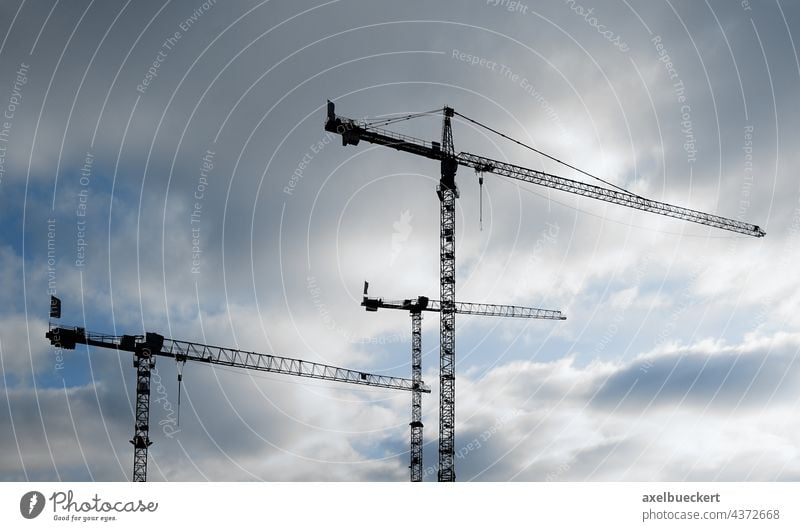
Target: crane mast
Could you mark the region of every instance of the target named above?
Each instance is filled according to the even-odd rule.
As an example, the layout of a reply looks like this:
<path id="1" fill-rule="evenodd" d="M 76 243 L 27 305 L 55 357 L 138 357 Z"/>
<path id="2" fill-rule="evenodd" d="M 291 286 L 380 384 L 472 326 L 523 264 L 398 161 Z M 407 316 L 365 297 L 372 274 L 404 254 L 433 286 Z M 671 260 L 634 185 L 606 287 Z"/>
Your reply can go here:
<path id="1" fill-rule="evenodd" d="M 442 139 L 441 178 L 437 191 L 440 201 L 440 298 L 441 302 L 440 319 L 440 376 L 439 425 L 439 460 L 438 477 L 439 481 L 455 481 L 455 338 L 455 261 L 456 199 L 459 195 L 455 180 L 455 176 L 458 165 L 455 158 L 451 126 L 451 119 L 454 110 L 445 106 L 443 114 Z"/>
<path id="2" fill-rule="evenodd" d="M 422 402 L 422 392 L 412 391 L 412 419 L 410 425 L 410 482 L 421 482 L 423 478 L 423 441 Z M 422 382 L 422 317 L 420 309 L 410 311 L 412 328 L 411 342 L 412 352 L 412 382 Z"/>
<path id="3" fill-rule="evenodd" d="M 412 382 L 422 382 L 422 357 L 421 353 L 422 335 L 422 311 L 441 312 L 442 308 L 441 301 L 435 300 L 422 296 L 416 298 L 392 301 L 379 298 L 371 298 L 367 296 L 368 284 L 366 281 L 361 305 L 369 312 L 376 312 L 380 309 L 408 310 L 411 317 L 412 375 Z M 453 306 L 455 313 L 472 315 L 552 320 L 564 320 L 567 318 L 559 311 L 517 306 L 474 303 L 455 302 Z M 412 391 L 412 421 L 410 425 L 410 481 L 419 483 L 423 478 L 423 433 L 421 392 Z"/>
<path id="4" fill-rule="evenodd" d="M 126 335 L 118 336 L 88 332 L 82 327 L 51 327 L 46 334 L 51 343 L 71 351 L 78 344 L 134 353 L 133 365 L 136 369 L 136 402 L 133 444 L 134 448 L 133 482 L 145 482 L 147 477 L 147 460 L 148 448 L 152 445 L 149 436 L 150 377 L 158 356 L 172 358 L 179 362 L 191 361 L 344 383 L 406 391 L 412 391 L 416 394 L 430 393 L 430 389 L 420 380 L 413 382 L 407 379 L 380 375 L 292 358 L 165 338 L 159 334 L 149 332 L 144 335 Z"/>
<path id="5" fill-rule="evenodd" d="M 328 101 L 325 130 L 341 135 L 343 146 L 356 145 L 362 140 L 439 161 L 441 177 L 437 190 L 440 202 L 440 344 L 439 465 L 438 477 L 440 481 L 454 481 L 455 413 L 455 217 L 458 194 L 455 177 L 458 166 L 470 167 L 479 174 L 490 173 L 632 208 L 755 237 L 763 237 L 766 233 L 758 226 L 731 219 L 644 198 L 621 189 L 617 190 L 573 180 L 463 152 L 456 154 L 453 144 L 451 119 L 455 114 L 491 131 L 497 132 L 472 119 L 455 112 L 451 107 L 444 106 L 441 142 L 429 142 L 376 127 L 367 122 L 336 116 L 334 102 Z"/>

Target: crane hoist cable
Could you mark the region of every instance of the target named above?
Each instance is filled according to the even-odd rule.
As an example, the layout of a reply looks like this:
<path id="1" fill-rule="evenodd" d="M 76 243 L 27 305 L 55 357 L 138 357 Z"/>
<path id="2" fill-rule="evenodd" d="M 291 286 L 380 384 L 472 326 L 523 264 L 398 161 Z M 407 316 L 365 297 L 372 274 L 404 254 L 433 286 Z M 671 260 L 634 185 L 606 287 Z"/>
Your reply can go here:
<path id="1" fill-rule="evenodd" d="M 635 196 L 641 199 L 641 196 L 615 184 L 605 180 L 566 162 L 559 159 L 507 135 L 462 114 L 454 110 L 455 114 L 474 124 L 500 136 L 536 153 L 587 176 L 617 189 L 621 191 Z"/>

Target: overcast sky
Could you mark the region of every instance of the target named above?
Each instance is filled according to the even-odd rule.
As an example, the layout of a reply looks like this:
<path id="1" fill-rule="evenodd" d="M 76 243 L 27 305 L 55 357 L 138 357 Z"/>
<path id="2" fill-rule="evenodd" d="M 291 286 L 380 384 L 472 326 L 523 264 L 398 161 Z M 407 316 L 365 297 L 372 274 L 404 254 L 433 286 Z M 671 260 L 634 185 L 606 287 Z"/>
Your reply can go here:
<path id="1" fill-rule="evenodd" d="M 337 113 L 357 118 L 401 115 L 452 106 L 461 113 L 638 194 L 760 225 L 768 236 L 757 239 L 486 175 L 481 228 L 477 177 L 464 167 L 457 174 L 457 300 L 556 308 L 569 316 L 564 322 L 457 317 L 457 480 L 800 480 L 800 204 L 799 7 L 792 2 L 594 1 L 331 2 L 95 1 L 0 2 L 0 263 L 1 479 L 128 481 L 132 466 L 134 371 L 130 354 L 80 347 L 58 359 L 46 339 L 49 290 L 63 299 L 63 324 L 116 334 L 160 333 L 168 337 L 261 351 L 410 378 L 410 316 L 388 310 L 367 314 L 359 305 L 364 279 L 374 296 L 438 298 L 438 164 L 368 143 L 347 147 L 323 131 L 326 99 L 335 100 Z M 179 427 L 172 424 L 179 398 L 175 362 L 160 358 L 154 378 L 149 480 L 408 480 L 408 393 L 189 364 L 184 368 Z M 453 128 L 456 149 L 584 180 L 592 180 L 456 117 Z M 435 480 L 438 410 L 438 318 L 428 313 L 423 322 L 424 377 L 435 392 L 424 397 L 426 480 Z M 392 125 L 391 129 L 427 140 L 439 140 L 440 113 Z"/>

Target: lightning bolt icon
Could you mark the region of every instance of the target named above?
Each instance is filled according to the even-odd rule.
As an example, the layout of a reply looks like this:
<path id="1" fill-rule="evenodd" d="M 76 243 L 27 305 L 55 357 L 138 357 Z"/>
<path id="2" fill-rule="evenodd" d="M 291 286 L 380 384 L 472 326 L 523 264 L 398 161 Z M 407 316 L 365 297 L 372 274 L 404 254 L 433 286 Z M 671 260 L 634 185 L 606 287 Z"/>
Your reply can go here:
<path id="1" fill-rule="evenodd" d="M 29 515 L 31 514 L 33 510 L 37 503 L 38 499 L 37 494 L 33 493 L 31 497 L 29 503 Z"/>

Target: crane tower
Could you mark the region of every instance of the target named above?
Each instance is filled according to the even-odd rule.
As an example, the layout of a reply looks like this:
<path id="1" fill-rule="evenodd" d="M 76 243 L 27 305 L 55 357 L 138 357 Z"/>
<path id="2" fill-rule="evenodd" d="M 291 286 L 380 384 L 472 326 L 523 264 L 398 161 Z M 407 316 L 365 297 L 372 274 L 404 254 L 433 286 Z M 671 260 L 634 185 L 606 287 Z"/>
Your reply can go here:
<path id="1" fill-rule="evenodd" d="M 375 121 L 357 120 L 335 115 L 335 104 L 329 100 L 327 104 L 327 115 L 324 127 L 326 131 L 341 135 L 343 146 L 356 145 L 362 140 L 434 160 L 440 162 L 440 179 L 437 189 L 440 205 L 440 337 L 439 462 L 438 481 L 455 481 L 455 275 L 456 200 L 459 194 L 455 179 L 457 168 L 461 166 L 471 168 L 482 177 L 485 172 L 607 202 L 755 237 L 762 237 L 766 234 L 759 226 L 699 211 L 644 198 L 576 168 L 495 130 L 446 106 L 441 109 L 443 115 L 441 141 L 427 141 L 396 133 L 377 126 L 430 114 L 426 112 Z M 455 153 L 451 122 L 454 115 L 604 183 L 610 187 L 599 186 L 465 152 Z"/>
<path id="2" fill-rule="evenodd" d="M 429 393 L 430 389 L 421 380 L 416 382 L 406 379 L 380 375 L 292 358 L 165 338 L 159 334 L 149 332 L 144 335 L 125 335 L 119 336 L 87 332 L 83 327 L 55 327 L 51 326 L 45 336 L 54 344 L 68 350 L 74 349 L 78 344 L 133 353 L 134 357 L 133 364 L 136 369 L 136 399 L 133 443 L 134 449 L 133 482 L 146 482 L 148 449 L 152 444 L 149 434 L 150 377 L 158 356 L 172 358 L 179 362 L 190 361 L 322 380 L 420 393 Z"/>
<path id="3" fill-rule="evenodd" d="M 412 373 L 412 383 L 422 382 L 422 311 L 441 312 L 441 301 L 429 299 L 428 297 L 420 296 L 414 299 L 407 299 L 394 301 L 367 297 L 368 283 L 364 282 L 362 305 L 369 312 L 375 312 L 380 309 L 408 310 L 411 317 Z M 565 320 L 566 316 L 559 311 L 518 306 L 455 302 L 455 312 L 461 314 L 487 316 L 553 320 Z M 415 483 L 423 480 L 423 449 L 422 392 L 415 388 L 412 392 L 412 420 L 410 424 L 410 480 Z"/>

